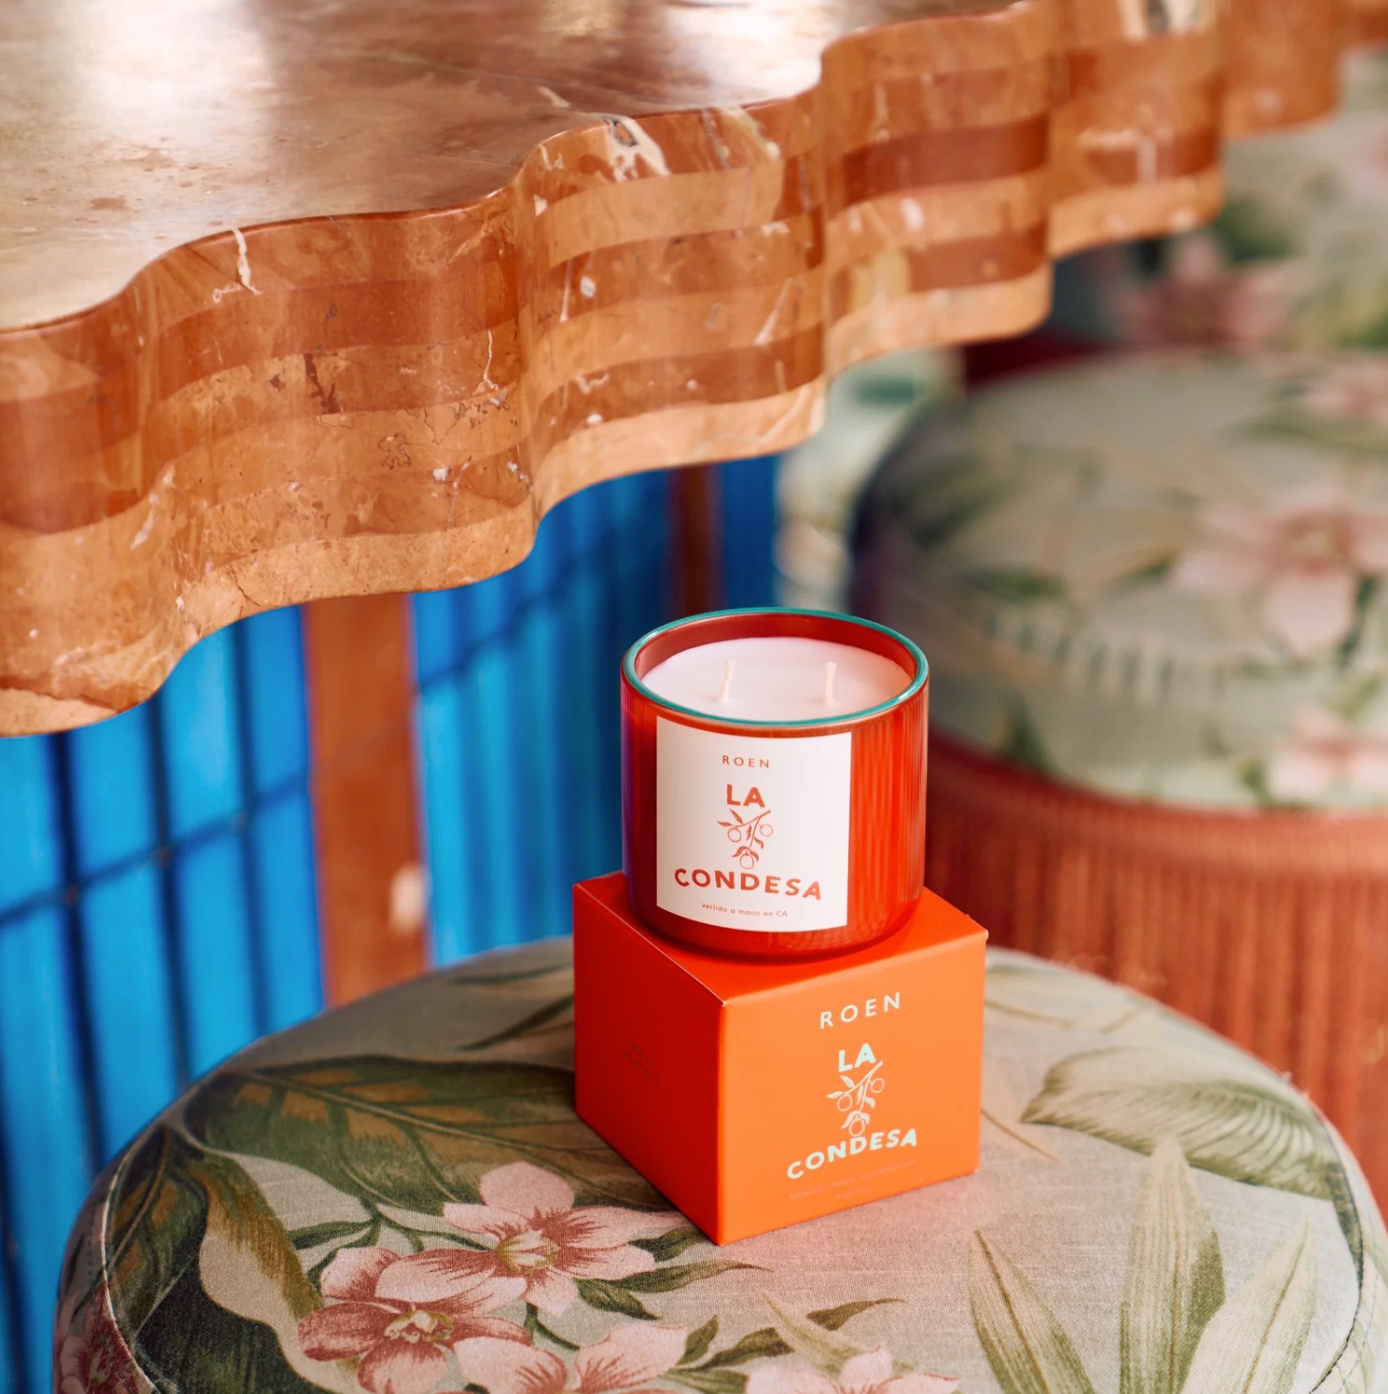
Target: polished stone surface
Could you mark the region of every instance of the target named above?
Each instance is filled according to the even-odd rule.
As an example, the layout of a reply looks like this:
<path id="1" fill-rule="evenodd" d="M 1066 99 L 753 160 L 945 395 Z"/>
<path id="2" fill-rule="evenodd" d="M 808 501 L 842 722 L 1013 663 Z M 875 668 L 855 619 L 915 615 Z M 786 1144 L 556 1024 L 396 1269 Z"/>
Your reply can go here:
<path id="1" fill-rule="evenodd" d="M 578 488 L 625 471 L 776 451 L 815 429 L 827 375 L 890 348 L 1014 334 L 1045 314 L 1053 253 L 1193 224 L 1218 207 L 1221 134 L 1317 115 L 1331 105 L 1343 13 L 1323 0 L 1235 0 L 1222 47 L 1212 0 L 399 0 L 150 0 L 13 0 L 0 17 L 0 132 L 0 516 L 0 733 L 62 728 L 108 715 L 148 696 L 197 638 L 250 612 L 317 597 L 452 586 L 493 574 L 522 558 L 547 507 Z"/>

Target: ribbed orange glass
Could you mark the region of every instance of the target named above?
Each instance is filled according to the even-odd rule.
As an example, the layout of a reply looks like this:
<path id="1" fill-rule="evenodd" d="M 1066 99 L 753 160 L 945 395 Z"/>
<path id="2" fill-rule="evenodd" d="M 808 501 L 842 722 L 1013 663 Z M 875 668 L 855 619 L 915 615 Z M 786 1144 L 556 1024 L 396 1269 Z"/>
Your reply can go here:
<path id="1" fill-rule="evenodd" d="M 634 908 L 643 922 L 673 939 L 715 953 L 758 958 L 812 957 L 858 949 L 890 934 L 902 925 L 923 891 L 924 871 L 928 664 L 917 645 L 885 627 L 846 616 L 782 609 L 726 611 L 698 616 L 663 627 L 640 639 L 626 655 L 622 675 L 622 726 L 624 867 Z M 662 907 L 658 873 L 660 798 L 658 771 L 658 722 L 663 720 L 707 732 L 788 742 L 844 733 L 851 735 L 846 910 L 845 922 L 827 927 L 778 931 L 696 920 Z M 907 673 L 910 682 L 898 696 L 867 710 L 810 721 L 779 723 L 716 718 L 673 704 L 644 686 L 644 674 L 677 652 L 722 640 L 778 636 L 807 638 L 860 647 L 893 660 Z M 749 881 L 739 876 L 739 886 L 723 898 L 733 899 Z M 755 904 L 773 903 L 758 893 Z"/>

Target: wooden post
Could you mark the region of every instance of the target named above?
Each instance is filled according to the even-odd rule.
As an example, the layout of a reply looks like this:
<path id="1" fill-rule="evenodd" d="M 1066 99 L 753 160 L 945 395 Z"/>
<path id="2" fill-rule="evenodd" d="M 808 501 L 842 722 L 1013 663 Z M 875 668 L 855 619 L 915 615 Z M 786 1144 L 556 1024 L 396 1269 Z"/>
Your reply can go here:
<path id="1" fill-rule="evenodd" d="M 408 598 L 394 594 L 313 602 L 303 607 L 312 763 L 311 783 L 325 999 L 331 1006 L 421 974 L 427 966 L 427 883 L 422 854 L 412 731 L 413 688 Z"/>

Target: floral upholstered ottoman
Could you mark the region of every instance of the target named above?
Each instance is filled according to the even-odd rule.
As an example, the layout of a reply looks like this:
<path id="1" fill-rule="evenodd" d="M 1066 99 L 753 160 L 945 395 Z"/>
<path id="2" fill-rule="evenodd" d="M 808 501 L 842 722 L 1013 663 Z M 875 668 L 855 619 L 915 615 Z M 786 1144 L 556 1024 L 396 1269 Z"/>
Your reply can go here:
<path id="1" fill-rule="evenodd" d="M 1017 378 L 925 420 L 883 464 L 867 492 L 858 527 L 855 599 L 859 611 L 903 630 L 924 646 L 932 668 L 928 882 L 988 927 L 995 940 L 1127 980 L 1218 1028 L 1293 1076 L 1331 1114 L 1388 1195 L 1388 364 L 1378 355 L 1249 359 L 1193 354 L 1124 357 Z"/>
<path id="2" fill-rule="evenodd" d="M 70 1243 L 54 1339 L 57 1394 L 313 1394 L 444 1394 L 612 1394 L 660 1389 L 680 1394 L 1105 1394 L 1122 1390 L 1228 1394 L 1388 1390 L 1388 1237 L 1354 1159 L 1312 1106 L 1281 1078 L 1215 1037 L 1124 988 L 1017 955 L 995 954 L 989 968 L 982 1168 L 974 1176 L 719 1249 L 704 1239 L 572 1113 L 572 978 L 565 940 L 477 959 L 268 1040 L 226 1063 L 153 1124 L 98 1182 Z"/>

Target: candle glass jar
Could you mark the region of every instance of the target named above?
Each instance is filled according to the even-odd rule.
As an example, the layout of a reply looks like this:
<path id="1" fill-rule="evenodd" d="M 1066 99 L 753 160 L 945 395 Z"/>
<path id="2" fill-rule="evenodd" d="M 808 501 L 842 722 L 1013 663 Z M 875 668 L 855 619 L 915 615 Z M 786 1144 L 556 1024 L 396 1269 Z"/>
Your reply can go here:
<path id="1" fill-rule="evenodd" d="M 629 649 L 622 667 L 622 730 L 624 867 L 633 906 L 643 922 L 671 938 L 712 953 L 757 958 L 804 958 L 843 952 L 878 941 L 902 925 L 922 893 L 924 874 L 928 664 L 916 644 L 883 626 L 848 616 L 784 609 L 723 611 L 673 623 L 648 634 Z M 902 671 L 899 691 L 859 710 L 831 710 L 822 717 L 790 720 L 741 719 L 660 696 L 645 680 L 659 665 L 685 651 L 732 640 L 818 640 L 888 660 Z"/>

